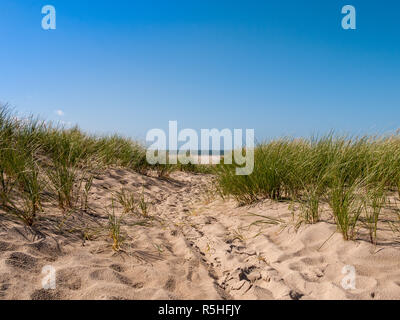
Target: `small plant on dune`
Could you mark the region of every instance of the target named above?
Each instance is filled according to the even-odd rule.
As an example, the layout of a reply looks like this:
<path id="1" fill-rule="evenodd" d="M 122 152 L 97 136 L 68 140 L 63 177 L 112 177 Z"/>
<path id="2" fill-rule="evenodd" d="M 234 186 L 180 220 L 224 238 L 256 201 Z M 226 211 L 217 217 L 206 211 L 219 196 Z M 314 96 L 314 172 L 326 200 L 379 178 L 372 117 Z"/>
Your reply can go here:
<path id="1" fill-rule="evenodd" d="M 230 165 L 220 164 L 214 169 L 217 175 L 217 179 L 216 183 L 217 189 L 218 194 L 223 198 L 231 196 L 237 201 L 240 206 L 247 205 L 255 202 L 260 199 L 260 194 L 258 188 L 255 181 L 256 180 L 255 175 L 245 176 L 237 176 L 235 173 L 235 165 Z M 258 163 L 256 161 L 255 165 Z"/>
<path id="2" fill-rule="evenodd" d="M 368 229 L 371 243 L 377 244 L 377 228 L 380 214 L 382 209 L 386 203 L 386 198 L 385 191 L 383 187 L 376 187 L 366 191 L 365 200 L 365 207 L 364 205 L 365 216 L 364 223 L 367 228 Z"/>
<path id="3" fill-rule="evenodd" d="M 124 213 L 134 213 L 144 218 L 150 218 L 150 210 L 151 206 L 150 202 L 147 202 L 144 195 L 144 190 L 142 190 L 142 194 L 137 198 L 133 192 L 130 192 L 123 188 L 118 192 L 116 194 L 116 198 L 119 203 L 123 207 Z"/>
<path id="4" fill-rule="evenodd" d="M 17 187 L 15 189 L 15 194 L 12 196 L 6 196 L 3 199 L 5 203 L 4 207 L 5 207 L 7 211 L 15 215 L 27 225 L 32 226 L 36 220 L 37 214 L 42 211 L 41 199 L 40 195 L 43 189 L 43 184 L 39 178 L 39 173 L 35 163 L 30 167 L 27 166 L 18 173 L 16 180 Z"/>
<path id="5" fill-rule="evenodd" d="M 145 200 L 144 193 L 144 191 L 142 191 L 142 193 L 139 199 L 138 200 L 138 207 L 140 211 L 141 216 L 142 216 L 145 218 L 149 218 L 150 216 L 150 210 L 151 204 Z"/>
<path id="6" fill-rule="evenodd" d="M 301 213 L 299 223 L 315 224 L 320 221 L 321 201 L 326 191 L 326 181 L 325 177 L 326 173 L 326 167 L 322 164 L 326 161 L 324 153 L 326 147 L 323 140 L 312 141 L 308 144 L 304 143 L 302 145 L 303 151 L 300 153 L 301 155 L 294 164 L 294 173 L 291 178 L 292 183 L 294 186 L 294 192 L 292 192 L 292 198 L 297 199 L 300 203 L 300 211 Z"/>
<path id="7" fill-rule="evenodd" d="M 37 212 L 42 211 L 41 198 L 41 194 L 44 188 L 44 184 L 40 176 L 39 167 L 34 155 L 38 148 L 36 144 L 25 145 L 21 146 L 19 143 L 15 143 L 9 146 L 6 157 L 1 160 L 7 172 L 7 183 L 8 187 L 3 188 L 1 192 L 1 196 L 3 204 L 8 211 L 14 214 L 26 224 L 31 226 L 35 223 Z"/>
<path id="8" fill-rule="evenodd" d="M 117 200 L 123 208 L 124 209 L 124 213 L 134 213 L 136 209 L 136 199 L 134 193 L 130 192 L 129 193 L 126 189 L 122 188 L 121 191 L 117 192 L 116 194 L 116 198 Z"/>
<path id="9" fill-rule="evenodd" d="M 356 232 L 356 228 L 360 215 L 362 211 L 362 203 L 359 198 L 357 192 L 357 184 L 347 185 L 341 180 L 335 182 L 330 191 L 329 196 L 329 203 L 333 212 L 334 217 L 338 228 L 341 232 L 345 240 L 351 240 L 355 238 Z"/>
<path id="10" fill-rule="evenodd" d="M 104 230 L 103 229 L 102 227 L 94 227 L 86 225 L 84 228 L 80 229 L 80 234 L 81 232 L 83 242 L 89 241 L 93 241 L 94 240 L 102 234 Z"/>
<path id="11" fill-rule="evenodd" d="M 89 170 L 76 167 L 69 167 L 62 164 L 56 163 L 53 168 L 47 168 L 47 176 L 54 191 L 57 196 L 58 205 L 61 209 L 66 210 L 77 207 L 80 201 L 81 209 L 86 211 L 88 208 L 88 198 L 93 182 L 93 177 L 89 172 Z"/>
<path id="12" fill-rule="evenodd" d="M 95 239 L 96 233 L 91 230 L 90 228 L 86 228 L 82 230 L 82 233 L 83 241 L 91 241 Z"/>
<path id="13" fill-rule="evenodd" d="M 226 236 L 224 240 L 227 243 L 231 243 L 235 241 L 236 240 L 238 240 L 242 242 L 245 242 L 246 240 L 245 235 L 244 237 L 242 230 L 241 232 L 240 228 L 236 228 L 238 229 L 234 229 L 227 235 Z M 208 249 L 210 248 L 208 243 Z"/>
<path id="14" fill-rule="evenodd" d="M 305 179 L 307 184 L 303 187 L 304 189 L 303 196 L 299 197 L 301 214 L 300 219 L 300 223 L 304 222 L 308 224 L 314 224 L 320 221 L 320 203 L 324 193 L 325 193 L 324 179 L 318 176 L 310 179 Z"/>
<path id="15" fill-rule="evenodd" d="M 73 210 L 70 210 L 63 212 L 63 215 L 60 221 L 57 226 L 57 227 L 60 232 L 64 232 L 65 229 L 64 228 L 68 220 L 72 215 L 73 214 Z"/>
<path id="16" fill-rule="evenodd" d="M 21 184 L 21 192 L 23 200 L 23 210 L 20 211 L 20 216 L 26 224 L 31 226 L 35 222 L 37 213 L 40 211 L 43 211 L 41 203 L 41 197 L 40 195 L 43 189 L 43 185 L 39 177 L 39 170 L 36 164 L 32 163 L 25 171 L 19 175 L 19 180 Z"/>
<path id="17" fill-rule="evenodd" d="M 123 235 L 122 234 L 121 225 L 123 221 L 124 217 L 124 213 L 118 217 L 116 216 L 114 208 L 114 201 L 113 199 L 112 206 L 112 212 L 108 214 L 108 225 L 109 235 L 113 242 L 112 249 L 115 251 L 119 251 L 121 250 L 121 246 L 125 239 Z"/>
<path id="18" fill-rule="evenodd" d="M 320 190 L 317 189 L 319 188 L 311 188 L 310 190 L 306 190 L 304 196 L 304 200 L 301 201 L 300 208 L 302 214 L 301 215 L 301 221 L 302 221 L 309 224 L 314 224 L 318 222 L 319 222 L 320 216 L 320 205 L 321 195 Z"/>
<path id="19" fill-rule="evenodd" d="M 81 198 L 81 206 L 82 210 L 87 211 L 89 208 L 88 203 L 89 193 L 92 187 L 93 183 L 93 175 L 91 175 L 86 179 L 85 183 Z"/>
<path id="20" fill-rule="evenodd" d="M 249 212 L 249 216 L 258 217 L 262 219 L 257 220 L 250 224 L 250 226 L 257 225 L 264 225 L 262 224 L 269 225 L 280 225 L 285 227 L 285 228 L 289 226 L 289 223 L 288 223 L 282 219 L 273 217 L 265 216 L 266 215 L 257 214 Z"/>
<path id="21" fill-rule="evenodd" d="M 48 176 L 56 194 L 57 194 L 59 207 L 64 210 L 68 208 L 72 208 L 73 204 L 73 194 L 74 184 L 76 179 L 77 173 L 74 169 L 59 163 L 55 163 L 53 168 L 49 168 L 48 172 Z"/>

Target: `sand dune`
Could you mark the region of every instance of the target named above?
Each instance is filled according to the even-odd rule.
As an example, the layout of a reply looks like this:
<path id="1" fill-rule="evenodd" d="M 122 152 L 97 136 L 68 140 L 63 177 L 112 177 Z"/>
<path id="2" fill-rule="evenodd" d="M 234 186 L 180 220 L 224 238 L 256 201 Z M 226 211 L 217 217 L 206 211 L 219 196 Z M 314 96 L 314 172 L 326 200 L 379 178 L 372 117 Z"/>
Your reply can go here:
<path id="1" fill-rule="evenodd" d="M 253 206 L 239 207 L 231 200 L 222 200 L 209 191 L 211 177 L 206 175 L 183 173 L 172 173 L 170 181 L 117 169 L 96 177 L 90 196 L 90 211 L 63 213 L 49 204 L 35 229 L 28 228 L 4 213 L 0 213 L 0 299 L 295 299 L 400 299 L 400 241 L 394 241 L 390 229 L 383 225 L 377 247 L 360 237 L 357 241 L 344 242 L 327 213 L 319 224 L 303 225 L 296 231 L 289 203 L 264 201 Z M 123 227 L 125 240 L 119 252 L 112 251 L 112 243 L 104 227 L 107 223 L 107 212 L 112 192 L 118 191 L 122 187 L 139 193 L 144 192 L 146 199 L 152 203 L 151 214 L 157 219 L 143 220 L 132 214 L 127 215 Z M 47 265 L 54 267 L 56 272 L 56 288 L 49 290 L 42 289 L 42 268 Z M 343 288 L 343 280 L 347 275 L 342 273 L 345 266 L 355 267 L 355 288 Z M 279 224 L 270 224 L 271 218 L 279 218 Z M 116 206 L 116 212 L 122 212 L 122 208 Z M 254 214 L 270 217 L 263 218 Z"/>

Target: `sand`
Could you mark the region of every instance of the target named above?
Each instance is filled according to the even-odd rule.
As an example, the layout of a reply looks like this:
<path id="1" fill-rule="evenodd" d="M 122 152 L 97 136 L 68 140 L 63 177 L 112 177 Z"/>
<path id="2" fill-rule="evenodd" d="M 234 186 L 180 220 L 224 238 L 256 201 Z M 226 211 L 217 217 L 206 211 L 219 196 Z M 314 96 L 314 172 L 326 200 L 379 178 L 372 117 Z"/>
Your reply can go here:
<path id="1" fill-rule="evenodd" d="M 296 230 L 291 203 L 264 201 L 252 206 L 239 207 L 232 199 L 222 199 L 210 191 L 212 176 L 179 172 L 172 174 L 169 180 L 139 174 L 120 169 L 114 169 L 96 176 L 89 198 L 90 210 L 63 213 L 53 205 L 47 203 L 38 223 L 33 229 L 26 226 L 0 211 L 0 299 L 293 299 L 400 299 L 400 241 L 383 221 L 380 227 L 378 246 L 371 245 L 362 231 L 356 241 L 344 241 L 336 229 L 327 209 L 322 221 L 314 225 L 302 225 Z M 156 219 L 144 220 L 132 214 L 126 215 L 123 226 L 125 240 L 119 252 L 112 250 L 112 242 L 105 228 L 112 194 L 122 187 L 139 194 L 144 193 L 146 199 L 152 203 L 150 213 Z M 55 289 L 43 289 L 42 282 L 46 275 L 42 271 L 46 265 L 55 270 Z M 280 219 L 278 224 L 268 224 L 272 220 L 262 218 L 254 214 Z M 345 282 L 354 270 L 354 281 Z M 122 208 L 117 205 L 115 211 L 121 214 Z"/>

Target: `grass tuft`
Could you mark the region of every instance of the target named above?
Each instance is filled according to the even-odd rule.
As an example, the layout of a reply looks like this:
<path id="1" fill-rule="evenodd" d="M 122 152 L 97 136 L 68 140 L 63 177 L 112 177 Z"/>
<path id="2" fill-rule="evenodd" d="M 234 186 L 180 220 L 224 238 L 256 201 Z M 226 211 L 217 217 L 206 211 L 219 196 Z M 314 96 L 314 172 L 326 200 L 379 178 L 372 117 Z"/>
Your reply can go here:
<path id="1" fill-rule="evenodd" d="M 336 136 L 332 133 L 322 137 L 313 137 L 309 139 L 292 139 L 286 138 L 259 144 L 255 150 L 255 161 L 253 174 L 246 176 L 236 176 L 235 171 L 236 165 L 219 165 L 214 169 L 218 191 L 223 197 L 230 196 L 237 200 L 240 205 L 247 205 L 263 199 L 299 201 L 300 205 L 300 214 L 299 221 L 307 223 L 316 223 L 320 220 L 321 202 L 326 202 L 331 206 L 333 216 L 339 229 L 346 240 L 355 239 L 359 222 L 363 222 L 369 231 L 370 241 L 376 243 L 379 216 L 389 191 L 396 190 L 400 196 L 400 137 L 398 133 L 391 136 L 379 137 L 365 136 L 361 137 Z M 363 211 L 366 215 L 360 220 Z"/>

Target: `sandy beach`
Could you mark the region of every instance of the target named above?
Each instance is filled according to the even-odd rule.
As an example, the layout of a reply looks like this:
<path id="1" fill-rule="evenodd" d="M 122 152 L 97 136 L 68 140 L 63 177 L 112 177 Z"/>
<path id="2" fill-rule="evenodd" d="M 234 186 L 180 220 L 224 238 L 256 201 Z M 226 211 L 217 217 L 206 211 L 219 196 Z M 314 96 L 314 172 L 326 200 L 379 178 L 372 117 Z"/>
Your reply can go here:
<path id="1" fill-rule="evenodd" d="M 95 177 L 89 197 L 89 210 L 63 213 L 56 207 L 49 204 L 45 205 L 46 220 L 42 216 L 34 228 L 26 227 L 4 212 L 0 213 L 0 299 L 293 299 L 400 299 L 400 239 L 393 238 L 393 233 L 385 223 L 381 224 L 378 245 L 371 245 L 362 234 L 354 241 L 344 241 L 328 213 L 315 225 L 301 225 L 297 230 L 292 214 L 296 206 L 286 202 L 263 201 L 251 206 L 238 206 L 235 201 L 221 198 L 212 192 L 211 175 L 174 172 L 169 179 L 161 179 L 121 169 L 111 169 Z M 107 211 L 111 204 L 111 195 L 122 187 L 144 196 L 151 203 L 150 214 L 154 219 L 141 219 L 132 214 L 126 214 L 122 226 L 124 240 L 118 253 L 112 249 L 112 242 L 107 232 L 101 231 L 107 222 Z M 56 289 L 43 289 L 43 266 L 52 266 L 56 272 Z M 355 267 L 355 287 L 350 289 L 343 284 L 346 266 Z M 123 209 L 116 205 L 115 211 L 120 213 Z"/>
<path id="2" fill-rule="evenodd" d="M 251 311 L 269 317 L 274 306 L 282 318 L 286 311 L 312 313 L 308 303 L 296 303 L 296 308 L 282 306 L 281 300 L 340 300 L 340 306 L 327 307 L 320 315 L 350 315 L 342 308 L 343 300 L 400 300 L 400 59 L 399 24 L 400 0 L 379 5 L 369 0 L 346 4 L 342 1 L 58 1 L 50 2 L 2 0 L 0 29 L 4 48 L 0 61 L 0 141 L 0 300 L 11 301 L 11 314 L 16 316 L 15 299 L 55 315 L 75 308 L 59 308 L 60 303 L 50 303 L 58 309 L 52 312 L 36 300 L 94 300 L 96 305 L 86 308 L 103 314 L 102 307 L 115 316 L 123 304 L 133 316 L 144 310 L 148 319 L 187 318 L 208 318 L 251 319 Z M 354 307 L 355 316 L 372 311 L 372 307 Z M 109 300 L 126 300 L 130 303 L 112 303 Z"/>

